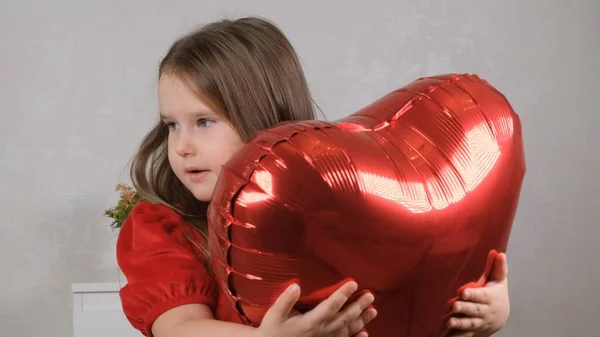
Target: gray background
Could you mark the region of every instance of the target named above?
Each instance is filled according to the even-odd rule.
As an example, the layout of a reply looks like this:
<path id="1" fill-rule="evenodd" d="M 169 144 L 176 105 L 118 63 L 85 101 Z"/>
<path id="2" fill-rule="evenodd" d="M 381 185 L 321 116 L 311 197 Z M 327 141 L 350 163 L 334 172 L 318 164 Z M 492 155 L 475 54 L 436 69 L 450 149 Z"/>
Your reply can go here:
<path id="1" fill-rule="evenodd" d="M 158 1 L 154 0 L 102 1 L 2 1 L 0 5 L 0 110 L 2 115 L 0 153 L 0 336 L 29 336 L 62 337 L 71 335 L 70 283 L 117 281 L 118 271 L 114 257 L 115 236 L 102 212 L 116 202 L 115 183 L 127 180 L 126 165 L 141 138 L 156 117 L 156 72 L 158 61 L 176 37 L 194 27 L 219 18 L 255 14 L 271 19 L 283 29 L 299 52 L 317 102 L 331 119 L 347 115 L 382 95 L 421 76 L 450 72 L 472 72 L 486 78 L 506 95 L 523 119 L 528 170 L 509 250 L 512 317 L 500 336 L 600 336 L 596 327 L 600 322 L 599 262 L 593 257 L 600 235 L 597 218 L 600 165 L 600 114 L 597 107 L 600 71 L 600 0 L 457 1 L 242 1 Z"/>

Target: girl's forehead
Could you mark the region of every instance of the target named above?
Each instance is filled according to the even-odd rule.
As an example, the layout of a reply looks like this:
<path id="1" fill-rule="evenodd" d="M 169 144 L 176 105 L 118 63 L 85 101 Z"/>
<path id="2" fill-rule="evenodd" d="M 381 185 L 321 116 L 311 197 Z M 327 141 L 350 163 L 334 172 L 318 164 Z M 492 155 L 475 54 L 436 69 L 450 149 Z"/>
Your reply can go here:
<path id="1" fill-rule="evenodd" d="M 187 84 L 174 76 L 164 75 L 159 79 L 158 92 L 158 97 L 161 115 L 166 116 L 187 114 L 198 115 L 213 115 L 215 114 L 208 104 L 201 99 L 196 93 L 191 90 Z"/>

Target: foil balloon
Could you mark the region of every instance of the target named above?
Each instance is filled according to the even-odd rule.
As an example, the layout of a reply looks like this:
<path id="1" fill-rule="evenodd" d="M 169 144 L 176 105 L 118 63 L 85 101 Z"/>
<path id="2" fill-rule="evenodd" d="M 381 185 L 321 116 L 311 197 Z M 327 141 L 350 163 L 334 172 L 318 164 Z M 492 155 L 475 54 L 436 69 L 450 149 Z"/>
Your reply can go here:
<path id="1" fill-rule="evenodd" d="M 246 323 L 258 326 L 264 314 L 287 285 L 294 280 L 300 283 L 303 293 L 296 309 L 305 312 L 330 295 L 341 281 L 353 277 L 361 288 L 374 294 L 378 317 L 366 326 L 371 337 L 419 337 L 444 335 L 451 301 L 462 286 L 483 279 L 489 252 L 506 250 L 525 172 L 525 163 L 520 120 L 504 96 L 479 76 L 450 74 L 420 79 L 386 95 L 363 109 L 336 122 L 316 121 L 286 122 L 257 134 L 224 165 L 209 210 L 209 246 L 217 279 L 228 297 Z"/>

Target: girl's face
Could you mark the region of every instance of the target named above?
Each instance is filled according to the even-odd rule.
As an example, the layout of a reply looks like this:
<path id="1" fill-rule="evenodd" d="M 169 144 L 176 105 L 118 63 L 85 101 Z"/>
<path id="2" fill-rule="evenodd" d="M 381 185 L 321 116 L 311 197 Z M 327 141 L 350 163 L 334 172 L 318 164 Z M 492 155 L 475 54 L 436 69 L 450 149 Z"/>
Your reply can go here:
<path id="1" fill-rule="evenodd" d="M 210 202 L 222 165 L 239 149 L 243 146 L 243 142 L 238 134 L 231 124 L 214 112 L 188 88 L 186 84 L 178 78 L 165 73 L 160 77 L 158 87 L 158 95 L 161 117 L 164 123 L 169 127 L 168 144 L 168 157 L 171 168 L 179 179 L 192 193 L 199 201 Z"/>

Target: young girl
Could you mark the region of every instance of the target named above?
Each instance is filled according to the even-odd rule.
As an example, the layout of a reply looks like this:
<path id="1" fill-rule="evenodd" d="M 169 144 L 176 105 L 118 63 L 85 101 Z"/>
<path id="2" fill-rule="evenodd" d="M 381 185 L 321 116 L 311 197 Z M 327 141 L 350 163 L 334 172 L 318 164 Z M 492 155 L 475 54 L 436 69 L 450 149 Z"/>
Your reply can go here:
<path id="1" fill-rule="evenodd" d="M 131 172 L 133 184 L 148 202 L 141 202 L 135 207 L 120 232 L 117 249 L 118 262 L 128 281 L 120 293 L 125 314 L 133 326 L 147 336 L 165 337 L 240 336 L 268 337 L 273 336 L 368 336 L 364 326 L 378 314 L 371 306 L 373 295 L 367 293 L 345 305 L 358 286 L 355 282 L 348 282 L 340 286 L 337 291 L 311 311 L 301 314 L 291 311 L 300 294 L 299 286 L 292 285 L 284 291 L 270 309 L 258 329 L 244 325 L 214 280 L 207 258 L 208 254 L 205 247 L 206 213 L 221 167 L 255 132 L 269 128 L 282 121 L 315 119 L 314 110 L 309 90 L 295 51 L 282 33 L 272 23 L 256 18 L 244 18 L 233 21 L 225 20 L 210 24 L 176 41 L 160 64 L 158 92 L 161 119 L 145 137 L 132 163 Z M 506 259 L 500 253 L 492 280 L 483 288 L 466 290 L 453 307 L 454 316 L 447 322 L 458 336 L 488 336 L 501 328 L 508 317 L 508 293 L 506 281 Z"/>

